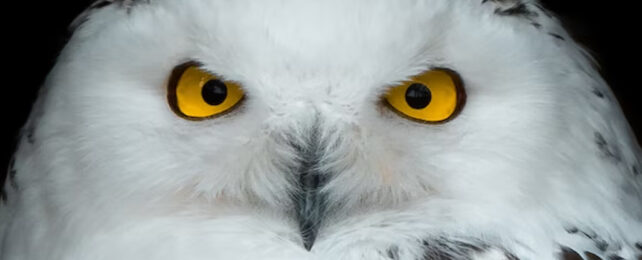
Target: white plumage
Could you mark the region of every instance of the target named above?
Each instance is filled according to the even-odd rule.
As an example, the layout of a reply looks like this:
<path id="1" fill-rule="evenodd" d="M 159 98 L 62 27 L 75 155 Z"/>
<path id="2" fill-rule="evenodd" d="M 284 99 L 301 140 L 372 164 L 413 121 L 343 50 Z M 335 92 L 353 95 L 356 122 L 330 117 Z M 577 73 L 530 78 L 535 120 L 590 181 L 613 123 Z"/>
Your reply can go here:
<path id="1" fill-rule="evenodd" d="M 640 259 L 642 252 L 642 159 L 640 149 L 613 95 L 584 52 L 536 1 L 502 0 L 340 0 L 318 1 L 270 0 L 154 0 L 113 4 L 107 1 L 88 12 L 51 73 L 28 122 L 15 157 L 5 205 L 0 208 L 1 259 L 159 259 L 395 259 L 563 259 L 563 254 L 587 252 L 605 259 Z M 389 88 L 425 70 L 436 67 L 454 70 L 462 77 L 468 98 L 460 115 L 444 124 L 423 124 L 400 117 L 379 102 Z M 175 66 L 191 60 L 199 61 L 203 68 L 242 84 L 247 97 L 241 106 L 222 117 L 200 121 L 185 120 L 171 111 L 167 99 L 168 78 Z M 314 239 L 301 235 L 301 209 L 313 205 L 309 218 L 316 221 Z M 300 175 L 307 173 L 319 184 L 311 197 L 305 197 Z"/>

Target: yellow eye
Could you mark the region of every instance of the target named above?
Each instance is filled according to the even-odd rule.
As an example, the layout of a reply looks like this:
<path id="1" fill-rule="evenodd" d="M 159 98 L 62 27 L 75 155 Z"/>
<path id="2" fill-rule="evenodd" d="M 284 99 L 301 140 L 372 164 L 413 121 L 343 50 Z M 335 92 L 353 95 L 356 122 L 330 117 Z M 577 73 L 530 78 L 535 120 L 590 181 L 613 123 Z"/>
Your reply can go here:
<path id="1" fill-rule="evenodd" d="M 435 69 L 423 73 L 400 85 L 393 88 L 386 94 L 385 99 L 392 109 L 405 117 L 427 123 L 441 123 L 454 118 L 461 109 L 465 102 L 465 94 L 462 82 L 458 74 L 453 71 L 442 69 Z"/>
<path id="2" fill-rule="evenodd" d="M 244 93 L 240 86 L 236 83 L 222 80 L 218 77 L 202 69 L 196 63 L 188 63 L 177 67 L 174 71 L 169 83 L 168 94 L 169 103 L 176 114 L 187 119 L 198 120 L 209 118 L 220 115 L 233 109 L 243 100 Z"/>

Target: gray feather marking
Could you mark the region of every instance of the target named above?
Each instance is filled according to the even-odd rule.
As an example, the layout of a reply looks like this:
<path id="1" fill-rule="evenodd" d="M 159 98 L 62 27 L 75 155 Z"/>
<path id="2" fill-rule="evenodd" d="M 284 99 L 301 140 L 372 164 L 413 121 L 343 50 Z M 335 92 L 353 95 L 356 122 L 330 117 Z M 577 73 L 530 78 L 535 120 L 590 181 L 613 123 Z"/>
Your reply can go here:
<path id="1" fill-rule="evenodd" d="M 74 31 L 84 23 L 92 13 L 98 9 L 115 4 L 117 4 L 119 8 L 123 8 L 129 12 L 133 6 L 142 2 L 149 2 L 149 0 L 97 0 L 92 4 L 84 11 L 74 19 L 69 27 L 69 31 L 72 32 Z"/>
<path id="2" fill-rule="evenodd" d="M 618 150 L 610 145 L 602 134 L 598 132 L 595 132 L 594 136 L 596 145 L 597 145 L 603 156 L 604 156 L 611 159 L 616 162 L 620 162 L 622 159 L 619 150 Z"/>
<path id="3" fill-rule="evenodd" d="M 580 254 L 573 250 L 573 249 L 566 247 L 562 247 L 559 255 L 559 259 L 564 260 L 583 260 L 583 259 Z"/>
<path id="4" fill-rule="evenodd" d="M 476 253 L 482 252 L 488 249 L 490 246 L 480 241 L 470 242 L 457 241 L 444 238 L 434 238 L 436 239 L 425 240 L 423 241 L 424 253 L 423 260 L 449 260 L 453 259 L 462 260 L 467 260 L 472 259 L 472 256 Z"/>

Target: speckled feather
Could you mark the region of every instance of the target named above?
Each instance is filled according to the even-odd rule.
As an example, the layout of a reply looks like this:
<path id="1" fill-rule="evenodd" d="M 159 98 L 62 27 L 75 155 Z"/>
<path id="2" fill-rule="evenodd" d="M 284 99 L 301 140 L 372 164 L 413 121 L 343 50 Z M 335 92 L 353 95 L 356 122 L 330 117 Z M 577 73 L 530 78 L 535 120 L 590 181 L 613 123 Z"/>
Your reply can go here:
<path id="1" fill-rule="evenodd" d="M 99 0 L 94 2 L 84 11 L 75 18 L 69 26 L 69 30 L 73 32 L 74 31 L 87 20 L 90 15 L 96 10 L 107 6 L 116 5 L 120 8 L 124 8 L 124 9 L 128 10 L 138 3 L 143 2 L 147 2 L 150 0 Z"/>

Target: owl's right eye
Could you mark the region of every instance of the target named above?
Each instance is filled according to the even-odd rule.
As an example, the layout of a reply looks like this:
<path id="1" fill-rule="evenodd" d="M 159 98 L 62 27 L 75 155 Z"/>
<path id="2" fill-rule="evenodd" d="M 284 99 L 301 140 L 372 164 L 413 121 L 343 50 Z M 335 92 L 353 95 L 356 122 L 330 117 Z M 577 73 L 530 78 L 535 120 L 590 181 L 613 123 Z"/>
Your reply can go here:
<path id="1" fill-rule="evenodd" d="M 186 63 L 175 68 L 169 83 L 168 92 L 168 101 L 173 111 L 181 117 L 192 120 L 199 120 L 211 118 L 232 110 L 243 100 L 244 93 L 239 84 L 230 81 L 226 81 L 202 69 L 198 64 L 192 63 Z"/>
<path id="2" fill-rule="evenodd" d="M 462 108 L 465 102 L 466 94 L 463 87 L 462 80 L 456 72 L 446 69 L 433 69 L 422 73 L 403 83 L 390 89 L 384 98 L 390 108 L 403 117 L 419 122 L 433 124 L 445 122 L 455 117 Z"/>

